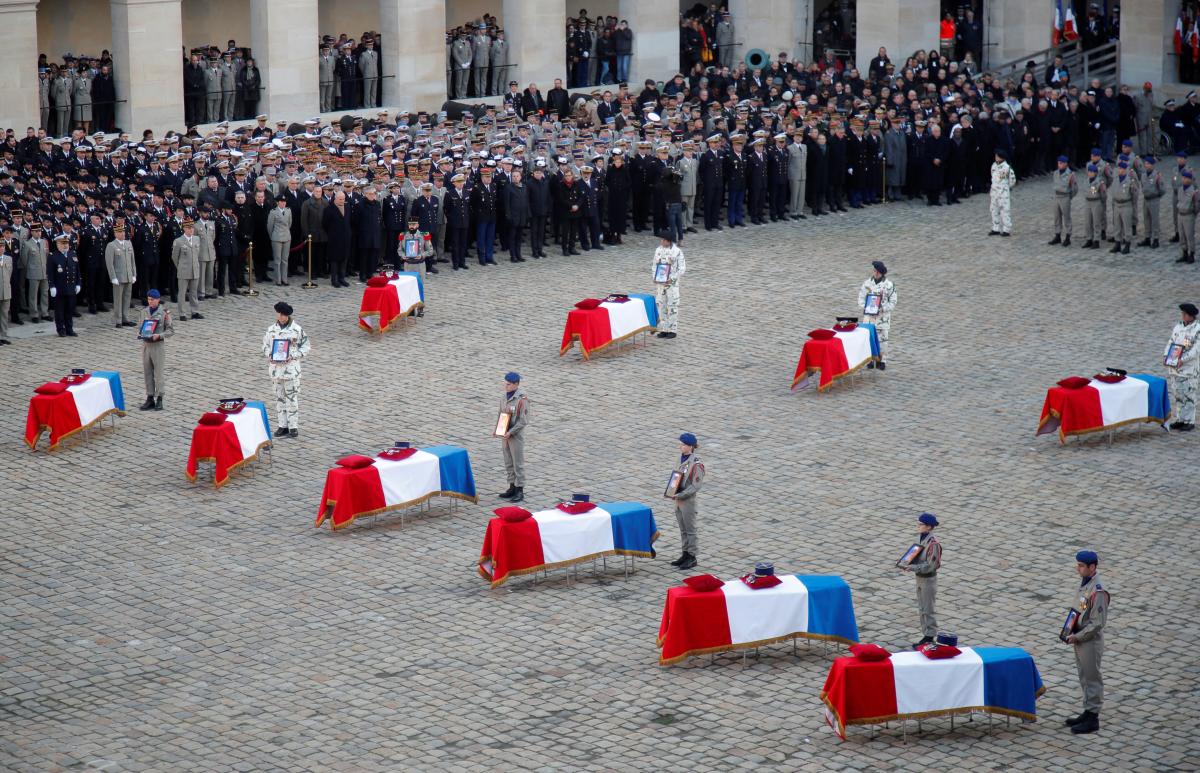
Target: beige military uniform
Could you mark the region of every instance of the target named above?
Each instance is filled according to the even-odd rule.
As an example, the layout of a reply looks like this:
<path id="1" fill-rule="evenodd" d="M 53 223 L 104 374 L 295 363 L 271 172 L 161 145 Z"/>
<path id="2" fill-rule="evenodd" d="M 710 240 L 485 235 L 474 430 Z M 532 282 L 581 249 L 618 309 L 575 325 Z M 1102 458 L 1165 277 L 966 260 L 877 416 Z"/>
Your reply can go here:
<path id="1" fill-rule="evenodd" d="M 1055 235 L 1069 239 L 1072 231 L 1071 212 L 1072 201 L 1077 192 L 1077 180 L 1074 172 L 1069 169 L 1060 170 L 1056 169 L 1053 174 L 1054 209 L 1055 223 Z"/>
<path id="2" fill-rule="evenodd" d="M 1081 613 L 1075 628 L 1074 653 L 1084 698 L 1083 709 L 1099 714 L 1103 701 L 1103 685 L 1100 668 L 1103 651 L 1103 634 L 1109 601 L 1109 592 L 1101 587 L 1098 572 L 1079 588 L 1076 595 L 1076 607 Z"/>
<path id="3" fill-rule="evenodd" d="M 694 557 L 698 556 L 698 538 L 695 521 L 697 511 L 696 496 L 702 485 L 705 473 L 705 468 L 694 448 L 692 453 L 678 463 L 675 469 L 682 476 L 674 497 L 675 511 L 683 545 L 683 551 Z"/>
<path id="4" fill-rule="evenodd" d="M 1135 175 L 1128 171 L 1123 177 L 1119 172 L 1108 188 L 1113 211 L 1114 234 L 1118 246 L 1130 241 L 1132 236 L 1133 225 L 1133 213 L 1137 190 L 1137 181 Z"/>
<path id="5" fill-rule="evenodd" d="M 27 290 L 26 304 L 32 321 L 49 318 L 49 284 L 47 274 L 47 260 L 49 253 L 48 242 L 43 238 L 31 238 L 21 242 L 20 259 L 23 273 L 25 278 Z"/>
<path id="6" fill-rule="evenodd" d="M 1150 242 L 1160 240 L 1160 207 L 1161 199 L 1166 191 L 1165 181 L 1160 171 L 1148 169 L 1142 181 L 1143 205 L 1143 219 L 1146 227 L 1144 232 L 1145 240 Z"/>
<path id="7" fill-rule="evenodd" d="M 191 314 L 199 314 L 198 294 L 201 274 L 200 251 L 200 237 L 196 235 L 189 236 L 185 234 L 176 238 L 172 245 L 171 261 L 175 265 L 178 288 L 178 297 L 182 315 L 184 302 L 188 302 Z"/>
<path id="8" fill-rule="evenodd" d="M 527 395 L 522 387 L 518 386 L 511 394 L 507 394 L 501 405 L 500 410 L 510 414 L 507 436 L 502 439 L 502 448 L 507 480 L 509 487 L 524 488 L 525 482 L 524 453 L 525 438 L 523 431 L 528 424 L 529 414 Z"/>
<path id="9" fill-rule="evenodd" d="M 128 313 L 131 306 L 133 284 L 136 280 L 136 263 L 132 241 L 122 238 L 108 243 L 105 248 L 105 261 L 108 273 L 113 285 L 113 320 L 114 326 L 126 325 L 130 322 Z"/>
<path id="10" fill-rule="evenodd" d="M 1105 201 L 1107 190 L 1105 181 L 1098 175 L 1089 176 L 1085 186 L 1085 240 L 1098 243 L 1102 241 L 1105 228 Z"/>
<path id="11" fill-rule="evenodd" d="M 175 334 L 170 313 L 165 304 L 159 303 L 158 308 L 152 309 L 148 306 L 144 309 L 139 329 L 139 335 L 141 324 L 148 320 L 156 320 L 156 325 L 154 334 L 161 337 L 156 340 L 152 338 L 143 338 L 142 360 L 147 397 L 156 399 L 164 397 L 165 383 L 165 339 Z"/>
<path id="12" fill-rule="evenodd" d="M 935 605 L 937 586 L 937 572 L 941 567 L 942 545 L 931 533 L 921 535 L 920 540 L 922 548 L 917 560 L 908 566 L 916 576 L 916 589 L 922 637 L 936 637 L 938 630 L 935 611 Z"/>

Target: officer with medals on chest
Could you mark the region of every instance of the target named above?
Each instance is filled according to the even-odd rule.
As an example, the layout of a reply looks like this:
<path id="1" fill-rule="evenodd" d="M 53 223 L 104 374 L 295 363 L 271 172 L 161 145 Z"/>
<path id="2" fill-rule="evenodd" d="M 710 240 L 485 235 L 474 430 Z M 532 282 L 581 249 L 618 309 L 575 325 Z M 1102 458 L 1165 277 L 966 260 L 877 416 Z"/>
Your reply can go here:
<path id="1" fill-rule="evenodd" d="M 1078 613 L 1071 632 L 1064 639 L 1073 647 L 1084 699 L 1083 714 L 1065 721 L 1073 734 L 1087 734 L 1099 731 L 1099 715 L 1103 700 L 1103 686 L 1100 669 L 1101 659 L 1103 652 L 1103 632 L 1106 622 L 1109 594 L 1101 585 L 1098 573 L 1098 555 L 1094 551 L 1086 550 L 1076 553 L 1076 570 L 1081 580 L 1076 596 L 1075 609 Z"/>
<path id="2" fill-rule="evenodd" d="M 59 337 L 77 337 L 72 325 L 75 314 L 77 294 L 81 291 L 81 276 L 79 260 L 76 253 L 70 246 L 71 237 L 66 233 L 60 233 L 55 238 L 55 250 L 50 257 L 48 265 L 48 272 L 50 276 L 50 293 L 54 306 L 55 325 Z"/>
<path id="3" fill-rule="evenodd" d="M 667 495 L 675 501 L 675 513 L 680 531 L 683 548 L 682 555 L 670 564 L 682 570 L 687 570 L 697 566 L 698 538 L 695 523 L 695 519 L 697 511 L 696 496 L 702 486 L 705 470 L 697 452 L 698 443 L 696 436 L 688 431 L 679 435 L 680 449 L 680 459 L 673 472 L 668 487 Z"/>

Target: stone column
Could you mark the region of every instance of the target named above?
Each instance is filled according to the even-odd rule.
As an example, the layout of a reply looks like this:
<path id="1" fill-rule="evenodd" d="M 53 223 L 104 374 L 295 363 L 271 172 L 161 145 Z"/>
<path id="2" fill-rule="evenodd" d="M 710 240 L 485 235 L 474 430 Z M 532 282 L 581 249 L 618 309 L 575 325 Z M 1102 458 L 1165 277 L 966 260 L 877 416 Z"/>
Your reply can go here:
<path id="1" fill-rule="evenodd" d="M 37 63 L 38 57 L 36 11 L 37 2 L 33 0 L 0 0 L 0 126 L 11 127 L 23 138 L 25 126 L 38 127 L 40 122 Z"/>
<path id="2" fill-rule="evenodd" d="M 735 43 L 743 44 L 736 50 L 734 65 L 743 60 L 752 49 L 763 49 L 773 62 L 781 51 L 786 51 L 793 62 L 804 41 L 807 45 L 808 54 L 811 58 L 812 25 L 810 12 L 811 0 L 730 0 L 729 6 L 735 30 Z M 801 23 L 805 24 L 808 29 L 801 28 Z"/>
<path id="3" fill-rule="evenodd" d="M 864 68 L 876 54 L 880 46 L 886 46 L 890 60 L 902 63 L 911 52 L 918 49 L 930 50 L 938 47 L 940 8 L 938 0 L 857 0 L 856 65 Z"/>
<path id="4" fill-rule="evenodd" d="M 536 83 L 544 96 L 553 86 L 554 78 L 561 78 L 566 87 L 566 5 L 563 0 L 503 0 L 501 18 L 509 44 L 510 63 L 516 65 L 512 71 L 522 90 L 531 82 Z"/>
<path id="5" fill-rule="evenodd" d="M 1048 14 L 1031 13 L 1026 0 L 999 0 L 990 6 L 983 18 L 985 43 L 989 42 L 995 45 L 984 49 L 984 66 L 989 68 L 1022 58 L 1027 54 L 1048 48 L 1051 44 L 1051 33 Z"/>
<path id="6" fill-rule="evenodd" d="M 148 128 L 159 134 L 169 129 L 180 130 L 184 128 L 182 15 L 180 0 L 111 0 L 112 50 L 116 96 L 118 101 L 116 108 L 117 125 L 135 137 Z"/>
<path id="7" fill-rule="evenodd" d="M 1174 25 L 1176 20 L 1176 4 L 1172 4 L 1169 12 L 1163 0 L 1125 0 L 1121 5 L 1120 80 L 1133 86 L 1132 93 L 1139 94 L 1143 82 L 1150 81 L 1157 89 L 1162 83 L 1178 83 L 1178 65 L 1175 57 L 1166 55 L 1168 51 L 1173 52 Z M 1160 91 L 1157 98 L 1164 99 Z"/>
<path id="8" fill-rule="evenodd" d="M 679 55 L 680 33 L 679 8 L 678 0 L 619 0 L 617 18 L 627 20 L 633 33 L 633 46 L 629 77 L 630 89 L 635 93 L 641 90 L 642 81 L 653 78 L 656 82 L 668 81 L 678 72 L 680 65 Z"/>
<path id="9" fill-rule="evenodd" d="M 445 39 L 446 0 L 380 0 L 380 31 L 382 42 L 383 105 L 390 110 L 439 110 L 446 99 L 446 52 Z"/>
<path id="10" fill-rule="evenodd" d="M 302 120 L 319 111 L 319 67 L 318 0 L 251 0 L 251 38 L 252 52 L 262 76 L 262 97 L 257 110 L 276 120 Z"/>

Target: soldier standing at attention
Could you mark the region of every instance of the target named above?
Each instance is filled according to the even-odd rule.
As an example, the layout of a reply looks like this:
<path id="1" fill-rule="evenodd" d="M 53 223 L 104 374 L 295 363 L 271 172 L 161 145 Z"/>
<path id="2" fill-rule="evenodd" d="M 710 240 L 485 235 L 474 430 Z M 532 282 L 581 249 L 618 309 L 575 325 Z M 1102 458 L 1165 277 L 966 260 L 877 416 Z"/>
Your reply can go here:
<path id="1" fill-rule="evenodd" d="M 504 377 L 506 394 L 500 410 L 509 415 L 508 425 L 502 437 L 502 447 L 508 487 L 499 497 L 517 503 L 524 501 L 523 490 L 525 482 L 524 455 L 525 438 L 523 432 L 528 423 L 528 397 L 520 385 L 520 375 L 515 372 L 509 372 Z"/>
<path id="2" fill-rule="evenodd" d="M 694 154 L 695 144 L 690 140 L 686 140 L 681 143 L 682 155 L 676 160 L 675 167 L 680 176 L 680 190 L 683 213 L 684 232 L 692 233 L 698 233 L 694 226 L 698 173 L 698 161 Z"/>
<path id="3" fill-rule="evenodd" d="M 486 30 L 486 24 L 480 23 L 472 42 L 472 79 L 475 98 L 482 98 L 486 93 L 491 39 Z M 466 97 L 465 92 L 460 98 Z"/>
<path id="4" fill-rule="evenodd" d="M 334 105 L 335 67 L 337 63 L 328 43 L 323 43 L 318 61 L 319 75 L 319 110 L 323 113 L 333 111 Z"/>
<path id="5" fill-rule="evenodd" d="M 501 93 L 501 88 L 508 63 L 508 44 L 503 30 L 497 30 L 495 39 L 491 41 L 490 54 L 491 73 L 490 82 L 490 87 L 487 93 L 491 95 L 497 95 Z"/>
<path id="6" fill-rule="evenodd" d="M 139 410 L 162 410 L 165 381 L 165 352 L 164 339 L 174 334 L 174 330 L 169 311 L 165 305 L 161 303 L 161 295 L 157 289 L 150 289 L 147 293 L 147 305 L 143 312 L 142 320 L 139 328 L 144 328 L 147 321 L 154 321 L 153 331 L 139 329 L 139 336 L 143 342 L 142 359 L 147 398 Z"/>
<path id="7" fill-rule="evenodd" d="M 31 322 L 50 321 L 49 282 L 47 271 L 50 250 L 47 242 L 43 235 L 42 225 L 36 221 L 30 224 L 30 237 L 21 243 L 20 252 L 20 259 L 26 283 L 26 301 Z"/>
<path id="8" fill-rule="evenodd" d="M 10 282 L 14 271 L 14 261 L 13 256 L 7 253 L 6 243 L 0 239 L 0 345 L 7 345 L 11 343 L 8 339 L 9 307 L 13 300 L 12 289 Z"/>
<path id="9" fill-rule="evenodd" d="M 1181 150 L 1176 153 L 1177 166 L 1172 176 L 1172 214 L 1175 234 L 1169 241 L 1174 244 L 1180 242 L 1180 225 L 1177 207 L 1179 200 L 1179 193 L 1183 186 L 1184 172 L 1191 172 L 1187 165 L 1188 158 L 1186 150 Z"/>
<path id="10" fill-rule="evenodd" d="M 893 282 L 887 278 L 887 266 L 881 261 L 876 260 L 872 262 L 873 274 L 861 284 L 858 295 L 859 306 L 863 311 L 863 323 L 875 324 L 880 352 L 880 357 L 877 365 L 873 362 L 868 364 L 868 369 L 876 367 L 880 370 L 886 370 L 886 359 L 890 334 L 891 315 L 896 305 L 897 297 Z M 879 298 L 872 298 L 870 308 L 867 302 L 872 293 Z"/>
<path id="11" fill-rule="evenodd" d="M 379 73 L 379 54 L 374 48 L 374 40 L 368 37 L 364 44 L 366 48 L 359 53 L 358 62 L 358 68 L 363 81 L 363 108 L 369 108 L 377 107 L 377 88 Z"/>
<path id="12" fill-rule="evenodd" d="M 699 162 L 699 171 L 703 192 L 704 219 L 706 231 L 722 231 L 719 214 L 724 192 L 724 169 L 723 158 L 719 147 L 722 137 L 718 134 L 713 134 L 706 139 L 707 149 L 702 155 Z"/>
<path id="13" fill-rule="evenodd" d="M 1084 699 L 1084 710 L 1082 714 L 1065 722 L 1073 734 L 1087 734 L 1099 731 L 1099 715 L 1103 699 L 1103 686 L 1100 667 L 1103 650 L 1103 635 L 1110 595 L 1101 585 L 1098 575 L 1098 556 L 1094 551 L 1084 550 L 1076 554 L 1076 570 L 1082 581 L 1077 593 L 1076 608 L 1080 614 L 1075 624 L 1074 632 L 1067 637 L 1067 642 L 1073 645 L 1075 657 Z"/>
<path id="14" fill-rule="evenodd" d="M 132 242 L 126 239 L 124 223 L 119 221 L 113 226 L 114 240 L 106 245 L 104 254 L 107 271 L 113 286 L 113 319 L 114 327 L 132 327 L 136 324 L 128 319 L 128 313 L 131 308 L 133 283 L 137 280 L 135 255 Z"/>
<path id="15" fill-rule="evenodd" d="M 468 82 L 474 55 L 472 46 L 465 32 L 460 32 L 451 48 L 451 57 L 454 74 L 454 97 L 462 101 L 468 97 Z"/>
<path id="16" fill-rule="evenodd" d="M 1200 324 L 1197 320 L 1197 307 L 1189 302 L 1179 305 L 1182 319 L 1174 325 L 1165 355 L 1169 363 L 1177 354 L 1178 364 L 1167 366 L 1172 401 L 1176 408 L 1178 420 L 1170 425 L 1171 430 L 1190 431 L 1194 429 L 1197 391 L 1200 380 Z M 1172 347 L 1182 347 L 1173 353 Z"/>
<path id="17" fill-rule="evenodd" d="M 674 339 L 677 335 L 677 321 L 680 296 L 678 281 L 686 271 L 686 262 L 682 251 L 674 244 L 670 232 L 664 231 L 659 234 L 660 245 L 655 251 L 653 267 L 653 275 L 658 313 L 657 338 Z"/>
<path id="18" fill-rule="evenodd" d="M 1193 174 L 1191 170 L 1186 168 L 1180 173 L 1181 181 L 1181 186 L 1178 192 L 1175 208 L 1176 228 L 1176 236 L 1180 238 L 1182 254 L 1176 261 L 1178 263 L 1194 263 L 1195 257 L 1195 226 L 1196 216 L 1200 209 L 1200 202 L 1197 190 L 1193 183 Z"/>
<path id="19" fill-rule="evenodd" d="M 807 155 L 808 149 L 802 140 L 795 137 L 793 130 L 789 128 L 790 140 L 786 147 L 788 158 L 788 179 L 790 198 L 789 211 L 791 219 L 807 219 L 803 213 L 807 174 Z"/>
<path id="20" fill-rule="evenodd" d="M 301 374 L 301 360 L 308 355 L 311 347 L 308 336 L 292 318 L 293 309 L 287 302 L 281 301 L 275 304 L 276 322 L 269 327 L 263 338 L 262 351 L 268 360 L 268 370 L 275 390 L 278 427 L 274 433 L 275 438 L 287 436 L 295 439 L 298 435 L 298 402 Z"/>
<path id="21" fill-rule="evenodd" d="M 1077 183 L 1075 173 L 1068 168 L 1068 157 L 1064 155 L 1057 158 L 1057 169 L 1053 176 L 1055 234 L 1049 245 L 1061 244 L 1065 247 L 1070 245 L 1072 227 L 1071 220 L 1071 208 L 1073 199 L 1077 192 Z"/>
<path id="22" fill-rule="evenodd" d="M 1109 189 L 1111 195 L 1114 217 L 1114 228 L 1116 240 L 1109 253 L 1130 254 L 1130 237 L 1132 226 L 1133 203 L 1136 199 L 1137 183 L 1135 175 L 1130 174 L 1128 161 L 1118 161 L 1117 177 L 1113 181 Z"/>
<path id="23" fill-rule="evenodd" d="M 60 233 L 55 238 L 55 252 L 49 257 L 48 270 L 50 278 L 50 295 L 54 302 L 54 313 L 56 328 L 59 337 L 77 337 L 73 327 L 77 296 L 81 289 L 81 275 L 78 257 L 70 245 L 71 237 L 65 233 Z"/>
<path id="24" fill-rule="evenodd" d="M 1105 222 L 1104 206 L 1107 190 L 1106 183 L 1099 175 L 1098 165 L 1088 162 L 1085 196 L 1085 235 L 1086 239 L 1082 247 L 1086 249 L 1098 249 L 1103 238 L 1103 230 Z"/>
<path id="25" fill-rule="evenodd" d="M 992 226 L 989 235 L 1011 236 L 1011 216 L 1010 212 L 1011 198 L 1011 189 L 1016 185 L 1016 176 L 1007 160 L 1007 152 L 997 149 L 991 171 L 990 205 Z"/>
<path id="26" fill-rule="evenodd" d="M 701 487 L 706 470 L 697 453 L 698 441 L 693 433 L 685 432 L 679 436 L 680 448 L 680 459 L 673 473 L 678 475 L 678 482 L 675 486 L 673 496 L 677 521 L 681 533 L 682 555 L 670 564 L 682 570 L 689 570 L 697 565 L 698 539 L 695 523 L 697 508 L 695 498 Z"/>
<path id="27" fill-rule="evenodd" d="M 935 605 L 937 585 L 937 572 L 941 565 L 942 546 L 932 533 L 939 523 L 935 516 L 929 513 L 923 513 L 918 517 L 919 531 L 918 542 L 921 546 L 921 550 L 916 559 L 903 568 L 907 571 L 912 571 L 916 576 L 916 587 L 922 637 L 919 641 L 913 644 L 914 649 L 928 643 L 933 642 L 938 630 L 935 612 Z"/>
<path id="28" fill-rule="evenodd" d="M 183 303 L 189 303 L 191 311 L 191 319 L 204 319 L 200 312 L 197 298 L 201 273 L 200 258 L 200 240 L 195 234 L 193 219 L 187 218 L 182 221 L 183 234 L 173 240 L 171 259 L 176 271 L 179 301 L 181 308 Z"/>
<path id="29" fill-rule="evenodd" d="M 1142 181 L 1143 203 L 1143 210 L 1145 226 L 1145 233 L 1144 238 L 1137 246 L 1158 248 L 1160 237 L 1160 200 L 1166 192 L 1165 182 L 1161 172 L 1156 169 L 1156 159 L 1152 156 L 1144 156 L 1142 162 L 1144 167 Z"/>

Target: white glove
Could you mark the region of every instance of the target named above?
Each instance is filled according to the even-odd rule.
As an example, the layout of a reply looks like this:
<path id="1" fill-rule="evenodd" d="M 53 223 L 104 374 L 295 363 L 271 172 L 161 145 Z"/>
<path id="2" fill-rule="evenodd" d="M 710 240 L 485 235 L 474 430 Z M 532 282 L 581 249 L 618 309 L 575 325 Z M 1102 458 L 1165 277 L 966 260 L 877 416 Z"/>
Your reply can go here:
<path id="1" fill-rule="evenodd" d="M 119 281 L 117 279 L 113 279 L 111 283 L 115 286 L 119 285 Z"/>
<path id="2" fill-rule="evenodd" d="M 81 292 L 81 286 L 76 284 L 75 289 L 75 293 L 78 294 Z"/>
<path id="3" fill-rule="evenodd" d="M 50 295 L 52 298 L 56 298 L 57 294 L 57 288 L 51 286 L 50 291 Z"/>

